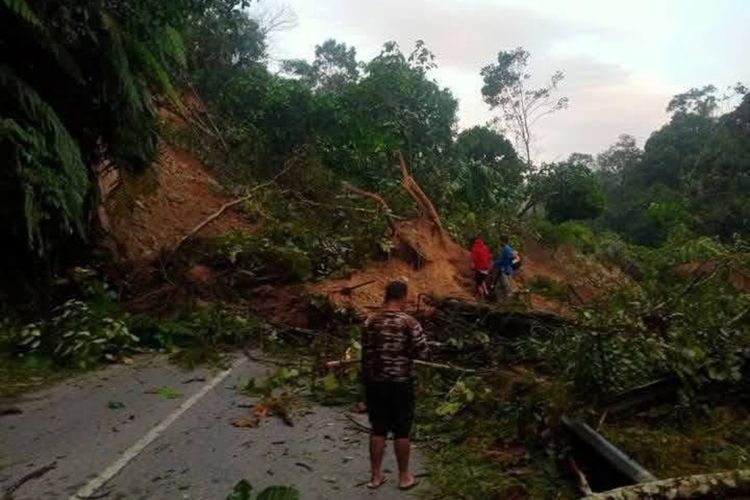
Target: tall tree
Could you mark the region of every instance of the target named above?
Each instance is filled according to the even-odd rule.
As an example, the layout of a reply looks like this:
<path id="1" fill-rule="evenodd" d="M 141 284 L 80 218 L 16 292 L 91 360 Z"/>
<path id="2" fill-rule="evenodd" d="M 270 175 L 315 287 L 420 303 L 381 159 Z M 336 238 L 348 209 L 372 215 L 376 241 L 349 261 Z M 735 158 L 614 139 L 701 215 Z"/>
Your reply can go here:
<path id="1" fill-rule="evenodd" d="M 593 157 L 589 155 L 574 153 L 566 161 L 548 164 L 544 165 L 539 173 L 534 175 L 530 181 L 530 189 L 532 193 L 532 199 L 543 204 L 548 218 L 555 222 L 592 219 L 601 214 L 605 207 L 606 201 L 600 185 L 591 167 L 594 161 Z"/>
<path id="2" fill-rule="evenodd" d="M 473 210 L 495 210 L 499 207 L 510 208 L 520 202 L 523 195 L 523 181 L 527 166 L 519 158 L 510 141 L 494 130 L 487 127 L 476 126 L 459 133 L 455 146 L 458 158 L 454 168 L 461 183 L 463 198 Z"/>
<path id="3" fill-rule="evenodd" d="M 521 47 L 511 51 L 499 51 L 497 58 L 497 62 L 483 67 L 481 73 L 483 80 L 482 94 L 485 102 L 493 109 L 499 109 L 501 114 L 496 120 L 501 127 L 514 135 L 517 148 L 523 151 L 527 164 L 531 165 L 532 161 L 531 147 L 534 137 L 534 126 L 543 117 L 568 107 L 569 101 L 568 97 L 555 97 L 554 94 L 564 77 L 561 71 L 555 72 L 546 84 L 536 88 L 529 88 L 528 83 L 531 76 L 528 70 L 530 53 Z"/>
<path id="4" fill-rule="evenodd" d="M 360 73 L 360 65 L 357 61 L 355 47 L 349 47 L 344 43 L 340 43 L 333 39 L 328 39 L 322 44 L 315 47 L 315 57 L 312 63 L 302 60 L 287 60 L 283 62 L 282 69 L 286 72 L 299 77 L 311 87 L 316 90 L 335 90 L 357 81 Z"/>

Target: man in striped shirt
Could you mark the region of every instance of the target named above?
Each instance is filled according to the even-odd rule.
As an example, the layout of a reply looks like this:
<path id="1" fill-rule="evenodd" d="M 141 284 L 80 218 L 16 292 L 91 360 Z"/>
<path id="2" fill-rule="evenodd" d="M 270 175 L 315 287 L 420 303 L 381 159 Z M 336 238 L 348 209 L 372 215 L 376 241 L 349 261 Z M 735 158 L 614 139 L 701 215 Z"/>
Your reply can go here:
<path id="1" fill-rule="evenodd" d="M 394 435 L 394 447 L 399 469 L 399 488 L 405 490 L 413 488 L 418 483 L 409 470 L 410 436 L 415 404 L 413 359 L 425 359 L 428 355 L 428 344 L 420 323 L 414 318 L 403 311 L 407 296 L 407 285 L 400 281 L 393 281 L 386 286 L 385 302 L 381 311 L 372 315 L 366 320 L 362 338 L 362 377 L 365 388 L 366 400 L 372 431 L 370 443 L 371 479 L 368 488 L 377 488 L 385 482 L 381 467 L 387 433 L 391 431 Z"/>

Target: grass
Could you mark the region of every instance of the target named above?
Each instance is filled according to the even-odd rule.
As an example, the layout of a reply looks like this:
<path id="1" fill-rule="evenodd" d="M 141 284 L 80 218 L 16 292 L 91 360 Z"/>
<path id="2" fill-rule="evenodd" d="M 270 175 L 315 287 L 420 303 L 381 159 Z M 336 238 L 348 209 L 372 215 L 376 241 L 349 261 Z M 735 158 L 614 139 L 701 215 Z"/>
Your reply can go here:
<path id="1" fill-rule="evenodd" d="M 564 284 L 544 276 L 536 276 L 528 283 L 528 287 L 531 292 L 536 293 L 550 299 L 561 301 L 565 302 L 569 300 L 569 292 Z"/>
<path id="2" fill-rule="evenodd" d="M 50 360 L 42 357 L 28 356 L 22 359 L 11 358 L 7 355 L 0 355 L 0 379 L 2 383 L 0 387 L 0 398 L 9 398 L 16 397 L 23 393 L 43 387 L 78 373 L 79 371 L 68 369 L 62 369 Z"/>
<path id="3" fill-rule="evenodd" d="M 475 396 L 453 415 L 439 416 L 436 411 L 446 399 L 446 395 L 453 381 L 437 376 L 422 381 L 423 392 L 418 395 L 415 438 L 426 453 L 432 490 L 426 497 L 481 499 L 578 498 L 567 478 L 559 475 L 549 441 L 536 431 L 534 414 L 535 402 L 550 400 L 546 384 L 530 382 L 519 374 L 503 374 L 483 381 L 464 379 Z"/>
<path id="4" fill-rule="evenodd" d="M 690 419 L 684 422 L 676 422 L 666 416 L 658 418 L 655 410 L 653 420 L 633 419 L 608 425 L 602 430 L 605 436 L 628 453 L 658 477 L 663 478 L 714 472 L 725 470 L 750 467 L 750 409 L 724 406 L 711 409 L 707 415 Z"/>

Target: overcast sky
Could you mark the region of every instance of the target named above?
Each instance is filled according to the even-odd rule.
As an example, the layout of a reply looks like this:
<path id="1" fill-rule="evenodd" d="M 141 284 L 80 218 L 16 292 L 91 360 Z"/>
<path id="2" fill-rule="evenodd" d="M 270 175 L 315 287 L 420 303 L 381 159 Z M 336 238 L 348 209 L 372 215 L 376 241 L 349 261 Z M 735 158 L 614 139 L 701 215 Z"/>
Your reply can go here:
<path id="1" fill-rule="evenodd" d="M 570 108 L 539 122 L 534 159 L 545 161 L 562 159 L 572 152 L 597 153 L 613 143 L 621 132 L 634 135 L 641 146 L 650 133 L 666 121 L 665 107 L 673 94 L 712 82 L 721 88 L 739 81 L 750 83 L 750 0 L 324 0 L 261 0 L 262 9 L 285 6 L 297 17 L 294 28 L 272 34 L 269 51 L 272 60 L 313 57 L 315 45 L 330 37 L 356 47 L 359 59 L 367 61 L 378 53 L 384 41 L 395 40 L 407 54 L 419 38 L 435 53 L 439 67 L 433 75 L 440 84 L 450 88 L 459 101 L 459 128 L 485 123 L 492 115 L 481 99 L 480 68 L 493 61 L 498 51 L 522 46 L 531 52 L 531 70 L 535 77 L 546 79 L 558 68 L 566 74 L 560 92 L 570 98 Z"/>

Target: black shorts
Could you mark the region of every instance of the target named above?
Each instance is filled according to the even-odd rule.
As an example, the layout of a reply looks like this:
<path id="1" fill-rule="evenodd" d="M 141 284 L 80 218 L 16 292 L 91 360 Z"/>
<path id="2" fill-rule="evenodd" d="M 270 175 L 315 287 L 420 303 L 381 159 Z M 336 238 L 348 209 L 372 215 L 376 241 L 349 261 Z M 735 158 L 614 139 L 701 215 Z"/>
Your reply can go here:
<path id="1" fill-rule="evenodd" d="M 476 286 L 480 286 L 486 282 L 488 278 L 489 274 L 489 271 L 475 271 L 475 280 Z"/>
<path id="2" fill-rule="evenodd" d="M 395 439 L 409 438 L 413 421 L 415 404 L 414 382 L 376 382 L 365 384 L 366 403 L 373 435 L 378 436 L 386 436 L 389 431 L 393 432 Z"/>

